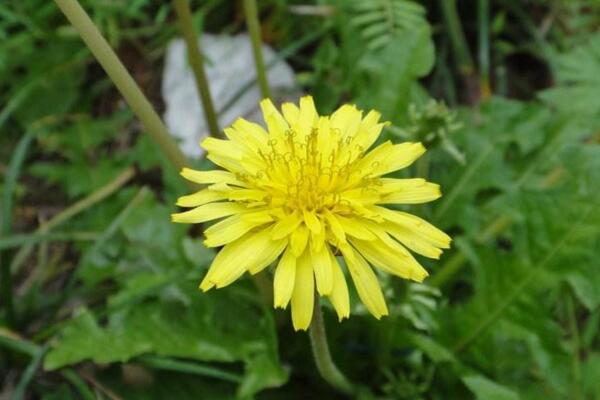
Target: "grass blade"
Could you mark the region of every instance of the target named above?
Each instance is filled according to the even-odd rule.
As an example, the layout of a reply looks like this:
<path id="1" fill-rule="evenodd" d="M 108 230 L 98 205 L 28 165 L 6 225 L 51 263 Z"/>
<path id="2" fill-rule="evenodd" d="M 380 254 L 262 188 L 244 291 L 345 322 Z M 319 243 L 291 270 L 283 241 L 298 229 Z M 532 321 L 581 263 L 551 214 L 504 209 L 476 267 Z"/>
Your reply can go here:
<path id="1" fill-rule="evenodd" d="M 0 233 L 2 237 L 9 235 L 12 230 L 13 197 L 17 182 L 20 175 L 27 150 L 34 136 L 33 130 L 25 134 L 19 142 L 11 159 L 6 176 L 4 191 L 2 201 L 1 216 L 2 220 L 0 228 Z M 8 323 L 12 325 L 15 319 L 13 302 L 12 298 L 13 294 L 12 279 L 12 275 L 10 266 L 12 255 L 8 252 L 0 253 L 0 290 L 1 302 L 6 309 Z"/>
<path id="2" fill-rule="evenodd" d="M 140 358 L 140 361 L 144 364 L 152 368 L 180 372 L 187 373 L 210 377 L 232 382 L 238 383 L 242 381 L 242 377 L 233 373 L 215 368 L 211 366 L 168 358 L 166 358 L 155 356 L 145 356 Z"/>

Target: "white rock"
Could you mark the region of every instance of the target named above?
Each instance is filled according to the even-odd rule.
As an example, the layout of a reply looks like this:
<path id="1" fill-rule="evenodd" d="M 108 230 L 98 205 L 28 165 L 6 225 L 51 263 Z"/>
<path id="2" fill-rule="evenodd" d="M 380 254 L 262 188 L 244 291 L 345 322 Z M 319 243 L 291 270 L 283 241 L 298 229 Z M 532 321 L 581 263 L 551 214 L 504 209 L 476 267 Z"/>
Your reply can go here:
<path id="1" fill-rule="evenodd" d="M 205 70 L 211 91 L 211 96 L 218 114 L 219 125 L 221 129 L 228 126 L 239 117 L 262 123 L 258 106 L 261 95 L 256 79 L 256 74 L 249 35 L 243 34 L 234 36 L 202 34 L 201 43 L 205 59 Z M 201 139 L 208 135 L 208 129 L 196 88 L 192 71 L 188 64 L 186 47 L 183 39 L 175 39 L 167 47 L 162 86 L 162 93 L 166 106 L 164 120 L 172 135 L 178 139 L 182 151 L 189 157 L 201 157 L 204 151 L 198 144 Z M 284 61 L 278 61 L 270 67 L 277 55 L 268 45 L 263 45 L 263 51 L 269 84 L 275 98 L 290 92 L 296 92 L 294 74 L 290 66 Z"/>

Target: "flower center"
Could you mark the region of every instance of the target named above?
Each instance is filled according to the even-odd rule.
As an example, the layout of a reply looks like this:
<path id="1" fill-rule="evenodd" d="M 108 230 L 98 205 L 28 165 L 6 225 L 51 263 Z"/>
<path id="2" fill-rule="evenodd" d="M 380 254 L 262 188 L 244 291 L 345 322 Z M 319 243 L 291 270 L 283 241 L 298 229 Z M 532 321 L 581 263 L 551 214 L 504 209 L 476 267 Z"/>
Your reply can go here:
<path id="1" fill-rule="evenodd" d="M 367 187 L 370 181 L 362 176 L 360 169 L 356 167 L 363 155 L 364 149 L 360 146 L 353 144 L 353 136 L 342 137 L 338 129 L 320 130 L 314 127 L 308 135 L 299 135 L 295 130 L 289 130 L 285 133 L 284 140 L 273 139 L 268 142 L 269 152 L 259 152 L 267 168 L 258 172 L 254 177 L 254 184 L 269 193 L 267 200 L 272 206 L 284 208 L 287 212 L 306 211 L 319 213 L 326 210 L 341 212 L 349 209 L 350 204 L 343 198 L 342 193 L 355 186 Z"/>

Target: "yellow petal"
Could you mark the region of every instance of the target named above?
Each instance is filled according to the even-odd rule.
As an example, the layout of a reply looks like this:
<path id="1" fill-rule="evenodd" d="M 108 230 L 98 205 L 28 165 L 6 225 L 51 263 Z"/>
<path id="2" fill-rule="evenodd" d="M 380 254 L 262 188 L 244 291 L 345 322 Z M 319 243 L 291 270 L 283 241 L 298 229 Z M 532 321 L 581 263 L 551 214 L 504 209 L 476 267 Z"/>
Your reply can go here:
<path id="1" fill-rule="evenodd" d="M 209 153 L 206 157 L 212 162 L 228 171 L 239 174 L 242 174 L 246 172 L 242 166 L 239 160 L 234 159 L 229 157 L 221 156 L 213 153 Z"/>
<path id="2" fill-rule="evenodd" d="M 269 99 L 265 99 L 260 102 L 260 106 L 263 114 L 263 118 L 268 128 L 270 146 L 274 148 L 278 153 L 283 154 L 285 153 L 285 134 L 290 128 L 288 124 L 284 118 Z"/>
<path id="3" fill-rule="evenodd" d="M 269 116 L 273 116 L 278 124 L 281 124 L 282 127 L 285 127 L 284 130 L 287 129 L 288 125 L 284 118 L 279 112 L 270 99 L 266 98 L 260 101 L 260 106 L 261 110 L 264 117 Z"/>
<path id="4" fill-rule="evenodd" d="M 305 225 L 300 225 L 292 234 L 290 238 L 290 244 L 295 255 L 298 257 L 303 253 L 307 244 L 309 237 L 309 232 Z"/>
<path id="5" fill-rule="evenodd" d="M 226 245 L 216 256 L 206 276 L 199 287 L 205 291 L 215 286 L 220 288 L 228 285 L 240 277 L 246 271 L 256 273 L 273 262 L 279 256 L 286 246 L 286 240 L 274 241 L 270 239 L 269 230 L 263 230 L 257 233 L 250 233 Z"/>
<path id="6" fill-rule="evenodd" d="M 383 204 L 419 204 L 435 200 L 442 196 L 439 185 L 431 183 L 419 178 L 413 179 L 388 179 L 384 178 L 382 181 L 382 186 L 378 187 L 377 191 L 384 195 L 378 203 Z"/>
<path id="7" fill-rule="evenodd" d="M 223 200 L 227 197 L 222 193 L 217 192 L 204 189 L 193 194 L 179 197 L 176 204 L 181 207 L 195 207 L 199 206 L 216 201 Z"/>
<path id="8" fill-rule="evenodd" d="M 336 217 L 340 223 L 346 234 L 364 240 L 373 240 L 377 237 L 363 224 L 352 218 L 348 218 L 337 215 Z"/>
<path id="9" fill-rule="evenodd" d="M 190 181 L 201 184 L 218 183 L 224 183 L 239 186 L 245 187 L 248 185 L 246 183 L 239 180 L 233 173 L 226 171 L 217 170 L 207 171 L 199 171 L 187 168 L 182 168 L 181 174 L 184 178 Z"/>
<path id="10" fill-rule="evenodd" d="M 335 134 L 332 133 L 330 129 L 330 119 L 325 116 L 321 116 L 318 121 L 318 125 L 317 134 L 318 134 L 317 147 L 322 154 L 331 154 L 332 147 L 335 143 Z"/>
<path id="11" fill-rule="evenodd" d="M 318 246 L 314 246 L 311 242 L 310 250 L 311 262 L 315 277 L 317 290 L 319 294 L 325 296 L 331 294 L 333 283 L 333 276 L 332 269 L 329 246 L 323 243 Z"/>
<path id="12" fill-rule="evenodd" d="M 305 96 L 300 99 L 299 104 L 300 113 L 298 117 L 298 121 L 299 129 L 306 135 L 311 134 L 312 129 L 317 123 L 319 117 L 312 96 Z"/>
<path id="13" fill-rule="evenodd" d="M 421 283 L 428 275 L 427 271 L 416 261 L 412 255 L 398 243 L 393 247 L 389 246 L 382 242 L 378 241 L 364 241 L 351 239 L 351 242 L 362 255 L 372 264 L 376 267 L 381 269 L 389 273 L 405 279 L 410 279 Z"/>
<path id="14" fill-rule="evenodd" d="M 305 251 L 301 257 L 297 261 L 296 274 L 293 294 L 291 301 L 293 326 L 296 331 L 301 330 L 307 330 L 312 320 L 314 301 L 314 282 L 313 269 L 310 260 L 310 251 Z"/>
<path id="15" fill-rule="evenodd" d="M 330 120 L 332 129 L 339 131 L 341 137 L 354 136 L 359 128 L 362 116 L 362 112 L 353 105 L 349 105 L 343 105 L 332 114 Z"/>
<path id="16" fill-rule="evenodd" d="M 318 233 L 311 232 L 310 235 L 310 243 L 313 249 L 315 250 L 319 250 L 325 245 L 326 241 L 326 233 L 324 229 L 323 229 Z"/>
<path id="17" fill-rule="evenodd" d="M 426 150 L 422 143 L 418 143 L 408 142 L 394 145 L 390 153 L 382 163 L 382 168 L 378 170 L 377 174 L 386 174 L 406 167 L 410 165 L 423 154 L 424 154 Z"/>
<path id="18" fill-rule="evenodd" d="M 451 238 L 445 233 L 426 221 L 414 215 L 404 212 L 392 210 L 382 207 L 375 206 L 370 209 L 380 214 L 383 218 L 406 229 L 410 230 L 413 234 L 417 235 L 421 238 L 428 241 L 433 245 L 440 248 L 450 248 Z"/>
<path id="19" fill-rule="evenodd" d="M 265 224 L 272 221 L 272 216 L 263 213 L 261 219 L 257 218 L 252 220 L 243 217 L 243 215 L 235 215 L 227 218 L 213 225 L 204 231 L 206 238 L 204 242 L 206 247 L 213 247 L 222 246 L 239 238 L 254 228 Z"/>
<path id="20" fill-rule="evenodd" d="M 267 195 L 267 193 L 261 190 L 253 189 L 242 189 L 233 188 L 225 193 L 228 200 L 233 201 L 262 201 Z"/>
<path id="21" fill-rule="evenodd" d="M 314 233 L 319 233 L 321 230 L 321 224 L 314 212 L 305 210 L 303 211 L 304 221 L 305 223 L 308 228 Z"/>
<path id="22" fill-rule="evenodd" d="M 258 209 L 252 208 L 253 211 L 245 213 L 241 215 L 242 219 L 251 223 L 257 222 L 271 221 L 275 218 L 272 216 L 277 214 L 277 209 L 269 208 Z"/>
<path id="23" fill-rule="evenodd" d="M 289 247 L 288 247 L 281 258 L 274 275 L 274 306 L 275 308 L 279 307 L 285 309 L 291 299 L 294 288 L 297 260 L 297 259 Z"/>
<path id="24" fill-rule="evenodd" d="M 240 160 L 244 152 L 235 142 L 228 140 L 218 139 L 211 137 L 207 137 L 199 144 L 210 154 L 214 154 L 222 157 L 231 158 L 236 160 Z"/>
<path id="25" fill-rule="evenodd" d="M 360 123 L 359 129 L 353 142 L 362 152 L 366 152 L 380 136 L 382 129 L 390 123 L 378 123 L 381 115 L 378 111 L 371 110 Z"/>
<path id="26" fill-rule="evenodd" d="M 250 274 L 254 275 L 260 272 L 276 260 L 287 246 L 287 240 L 271 240 L 270 235 L 268 229 L 263 232 L 269 239 L 268 246 L 264 247 L 261 253 L 261 257 L 260 262 L 254 263 L 247 268 Z M 255 247 L 255 251 L 259 251 L 259 247 Z"/>
<path id="27" fill-rule="evenodd" d="M 331 294 L 328 296 L 337 314 L 340 322 L 344 318 L 348 318 L 350 313 L 349 295 L 345 277 L 339 264 L 335 257 L 330 251 L 329 255 L 331 260 L 333 279 L 333 284 Z"/>
<path id="28" fill-rule="evenodd" d="M 367 154 L 361 161 L 357 163 L 356 169 L 363 171 L 363 175 L 369 174 L 373 176 L 378 176 L 387 174 L 410 165 L 425 152 L 424 146 L 420 143 L 407 142 L 395 145 L 392 145 L 390 141 L 387 141 L 377 147 Z"/>
<path id="29" fill-rule="evenodd" d="M 248 210 L 244 204 L 229 202 L 220 202 L 218 203 L 209 203 L 184 212 L 171 214 L 172 221 L 179 223 L 199 223 L 221 218 L 231 215 L 241 213 Z"/>
<path id="30" fill-rule="evenodd" d="M 329 211 L 325 209 L 324 215 L 327 222 L 332 232 L 336 239 L 340 243 L 345 243 L 346 241 L 345 231 L 344 231 L 343 227 L 339 221 L 336 216 Z"/>
<path id="31" fill-rule="evenodd" d="M 284 103 L 283 103 L 281 108 L 282 110 L 283 115 L 285 119 L 289 124 L 289 125 L 293 126 L 297 124 L 300 114 L 300 110 L 295 104 L 288 102 Z"/>
<path id="32" fill-rule="evenodd" d="M 356 204 L 357 203 L 363 205 L 374 204 L 380 202 L 382 196 L 375 190 L 366 190 L 362 188 L 358 188 L 347 190 L 341 193 L 342 200 L 352 204 Z"/>
<path id="33" fill-rule="evenodd" d="M 259 125 L 241 118 L 239 118 L 233 123 L 231 128 L 226 128 L 224 131 L 225 135 L 231 140 L 240 146 L 244 147 L 257 155 L 260 149 L 264 151 L 267 149 L 268 133 Z"/>
<path id="34" fill-rule="evenodd" d="M 434 245 L 429 241 L 415 234 L 411 230 L 396 224 L 387 222 L 382 224 L 382 228 L 397 240 L 413 251 L 426 257 L 437 259 L 439 259 L 442 253 L 442 250 Z"/>
<path id="35" fill-rule="evenodd" d="M 280 239 L 286 237 L 296 230 L 302 221 L 302 219 L 295 213 L 284 218 L 279 220 L 272 228 L 271 237 L 274 239 Z"/>
<path id="36" fill-rule="evenodd" d="M 360 298 L 372 315 L 378 319 L 382 316 L 388 315 L 388 309 L 380 286 L 376 276 L 372 269 L 362 256 L 349 245 L 345 245 L 340 248 L 342 252 Z"/>

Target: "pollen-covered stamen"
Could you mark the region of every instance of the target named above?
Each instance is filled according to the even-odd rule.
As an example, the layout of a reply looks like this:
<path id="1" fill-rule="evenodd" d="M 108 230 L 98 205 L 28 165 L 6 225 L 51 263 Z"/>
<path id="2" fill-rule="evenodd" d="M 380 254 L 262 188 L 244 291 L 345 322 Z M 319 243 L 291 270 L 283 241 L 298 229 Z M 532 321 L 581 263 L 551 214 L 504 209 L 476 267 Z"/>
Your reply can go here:
<path id="1" fill-rule="evenodd" d="M 342 204 L 342 192 L 347 189 L 350 180 L 359 177 L 361 172 L 355 165 L 362 159 L 365 150 L 359 145 L 353 144 L 353 137 L 343 137 L 338 129 L 319 130 L 315 126 L 306 136 L 291 129 L 285 131 L 285 139 L 280 147 L 275 138 L 268 142 L 269 152 L 258 152 L 267 169 L 252 176 L 239 177 L 244 181 L 263 188 L 270 188 L 268 198 L 273 206 L 283 207 L 290 211 L 299 210 L 320 213 L 326 210 L 349 209 L 348 204 Z M 378 180 L 374 178 L 356 179 L 365 190 L 378 185 Z M 325 141 L 332 144 L 320 149 L 319 144 Z M 329 137 L 319 137 L 324 134 Z"/>

